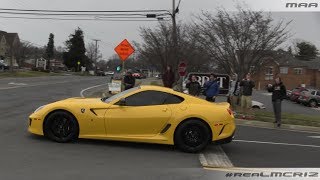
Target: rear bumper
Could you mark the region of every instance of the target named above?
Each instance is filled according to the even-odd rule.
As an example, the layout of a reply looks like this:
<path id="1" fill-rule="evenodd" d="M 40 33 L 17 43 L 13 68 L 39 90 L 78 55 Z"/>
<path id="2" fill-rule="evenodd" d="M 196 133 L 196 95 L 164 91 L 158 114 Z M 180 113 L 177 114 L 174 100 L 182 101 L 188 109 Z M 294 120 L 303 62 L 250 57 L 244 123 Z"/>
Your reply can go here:
<path id="1" fill-rule="evenodd" d="M 231 135 L 225 138 L 215 141 L 213 141 L 213 144 L 223 144 L 230 143 L 235 137 L 236 128 Z"/>

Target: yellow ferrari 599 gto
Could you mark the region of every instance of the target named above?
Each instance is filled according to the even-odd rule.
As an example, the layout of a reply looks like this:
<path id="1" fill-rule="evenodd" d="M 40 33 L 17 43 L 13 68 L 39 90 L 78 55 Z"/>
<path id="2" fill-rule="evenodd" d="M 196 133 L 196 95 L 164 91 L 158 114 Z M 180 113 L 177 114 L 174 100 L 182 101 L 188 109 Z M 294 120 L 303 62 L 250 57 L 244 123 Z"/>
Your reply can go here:
<path id="1" fill-rule="evenodd" d="M 235 126 L 234 117 L 228 103 L 211 103 L 199 98 L 175 91 L 171 89 L 157 86 L 140 86 L 119 93 L 109 98 L 71 98 L 45 105 L 36 109 L 34 113 L 30 115 L 28 131 L 34 134 L 43 135 L 56 142 L 68 142 L 80 138 L 123 141 L 153 143 L 174 145 L 183 151 L 188 152 L 197 152 L 203 150 L 210 142 L 224 143 L 228 143 L 232 141 L 235 130 Z"/>

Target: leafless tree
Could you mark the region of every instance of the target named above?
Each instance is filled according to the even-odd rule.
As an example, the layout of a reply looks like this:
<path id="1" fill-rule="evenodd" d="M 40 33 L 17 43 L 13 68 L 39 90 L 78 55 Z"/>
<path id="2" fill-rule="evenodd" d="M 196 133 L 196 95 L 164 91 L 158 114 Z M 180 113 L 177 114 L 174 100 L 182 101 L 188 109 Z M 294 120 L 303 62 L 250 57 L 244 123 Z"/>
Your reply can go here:
<path id="1" fill-rule="evenodd" d="M 95 58 L 96 58 L 98 62 L 102 57 L 102 54 L 100 52 L 99 47 L 96 52 L 96 47 L 95 43 L 91 42 L 92 43 L 88 43 L 86 48 L 87 56 L 92 62 L 95 62 Z"/>
<path id="2" fill-rule="evenodd" d="M 222 9 L 218 9 L 218 11 L 215 15 L 208 12 L 204 12 L 197 17 L 192 28 L 192 35 L 196 41 L 195 45 L 203 47 L 210 56 L 211 60 L 216 63 L 219 67 L 223 68 L 227 74 L 237 73 L 241 78 L 252 69 L 255 70 L 259 70 L 262 63 L 265 58 L 272 54 L 272 51 L 278 47 L 284 42 L 285 42 L 290 35 L 286 29 L 290 22 L 274 22 L 270 15 L 266 15 L 262 12 L 253 11 L 239 7 L 237 12 L 228 12 Z"/>
<path id="3" fill-rule="evenodd" d="M 177 38 L 178 42 L 177 47 L 178 58 L 177 60 L 173 54 L 174 50 L 173 45 L 174 45 L 172 35 L 172 25 L 169 23 L 161 22 L 155 29 L 147 28 L 140 28 L 140 34 L 143 40 L 142 44 L 135 43 L 136 48 L 137 52 L 137 58 L 139 61 L 143 61 L 153 65 L 157 70 L 164 71 L 167 65 L 171 65 L 177 72 L 177 67 L 180 61 L 183 61 L 187 63 L 187 71 L 197 71 L 208 67 L 208 63 L 209 58 L 203 50 L 202 47 L 198 48 L 194 44 L 194 37 L 189 36 L 189 28 L 187 25 L 180 23 L 177 27 Z"/>

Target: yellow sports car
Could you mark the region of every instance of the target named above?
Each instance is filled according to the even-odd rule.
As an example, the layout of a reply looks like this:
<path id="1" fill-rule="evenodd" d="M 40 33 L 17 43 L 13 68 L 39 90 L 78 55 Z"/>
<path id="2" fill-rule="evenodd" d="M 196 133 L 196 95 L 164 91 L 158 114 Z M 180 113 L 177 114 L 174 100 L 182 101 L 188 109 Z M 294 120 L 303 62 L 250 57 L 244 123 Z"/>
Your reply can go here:
<path id="1" fill-rule="evenodd" d="M 29 124 L 28 131 L 34 134 L 43 135 L 54 141 L 61 142 L 67 142 L 80 138 L 138 142 L 167 144 L 174 145 L 183 151 L 188 152 L 197 152 L 202 150 L 212 141 L 219 143 L 228 143 L 232 141 L 235 130 L 234 116 L 227 103 L 211 103 L 199 98 L 175 91 L 171 89 L 157 86 L 140 86 L 119 93 L 109 98 L 71 98 L 49 104 L 38 108 L 29 118 Z"/>

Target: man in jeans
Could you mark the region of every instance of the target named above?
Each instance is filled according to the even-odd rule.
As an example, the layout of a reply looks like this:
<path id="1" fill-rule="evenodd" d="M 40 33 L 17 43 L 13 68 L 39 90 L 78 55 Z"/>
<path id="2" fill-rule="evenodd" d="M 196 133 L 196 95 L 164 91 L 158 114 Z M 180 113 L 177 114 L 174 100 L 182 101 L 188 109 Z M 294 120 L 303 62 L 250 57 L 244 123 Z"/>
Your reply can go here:
<path id="1" fill-rule="evenodd" d="M 286 88 L 282 82 L 280 77 L 277 77 L 275 80 L 275 81 L 274 85 L 268 85 L 268 91 L 271 92 L 272 92 L 272 102 L 274 111 L 275 119 L 274 124 L 278 126 L 276 127 L 280 127 L 281 125 L 281 106 L 282 100 L 286 98 Z"/>
<path id="2" fill-rule="evenodd" d="M 229 102 L 233 110 L 233 111 L 237 111 L 236 110 L 238 103 L 239 96 L 240 90 L 240 85 L 239 87 L 240 81 L 239 81 L 237 76 L 235 73 L 232 77 L 232 82 L 231 80 L 228 96 L 229 94 Z"/>
<path id="3" fill-rule="evenodd" d="M 243 118 L 246 118 L 246 115 L 248 115 L 248 112 L 249 110 L 251 115 L 252 111 L 251 113 L 252 103 L 252 95 L 253 89 L 255 86 L 255 84 L 253 80 L 251 80 L 251 76 L 249 73 L 245 76 L 247 77 L 240 82 L 240 87 L 242 88 L 241 105 L 243 112 L 244 113 Z"/>
<path id="4" fill-rule="evenodd" d="M 219 84 L 218 84 L 216 75 L 212 73 L 213 74 L 210 74 L 209 82 L 208 80 L 204 85 L 205 90 L 206 100 L 210 102 L 215 102 L 216 97 L 219 93 Z"/>

